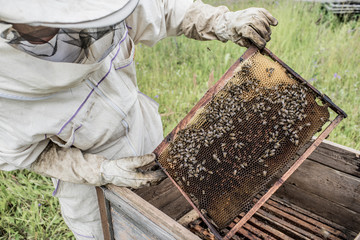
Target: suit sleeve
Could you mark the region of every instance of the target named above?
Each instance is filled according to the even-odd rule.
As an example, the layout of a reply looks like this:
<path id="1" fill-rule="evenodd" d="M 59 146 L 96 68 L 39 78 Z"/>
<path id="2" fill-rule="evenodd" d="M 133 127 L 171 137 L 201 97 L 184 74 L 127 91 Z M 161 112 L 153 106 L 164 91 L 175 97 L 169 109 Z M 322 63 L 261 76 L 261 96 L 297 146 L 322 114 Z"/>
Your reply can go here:
<path id="1" fill-rule="evenodd" d="M 46 147 L 50 140 L 45 140 L 40 142 L 32 144 L 25 146 L 15 148 L 11 148 L 2 142 L 0 145 L 0 170 L 9 171 L 20 169 L 28 169 L 30 166 L 38 157 Z"/>
<path id="2" fill-rule="evenodd" d="M 186 12 L 193 3 L 193 0 L 140 0 L 138 6 L 130 16 L 126 20 L 127 25 L 129 28 L 129 33 L 135 43 L 142 43 L 146 45 L 151 46 L 162 39 L 169 36 L 177 36 L 182 34 L 181 25 Z"/>

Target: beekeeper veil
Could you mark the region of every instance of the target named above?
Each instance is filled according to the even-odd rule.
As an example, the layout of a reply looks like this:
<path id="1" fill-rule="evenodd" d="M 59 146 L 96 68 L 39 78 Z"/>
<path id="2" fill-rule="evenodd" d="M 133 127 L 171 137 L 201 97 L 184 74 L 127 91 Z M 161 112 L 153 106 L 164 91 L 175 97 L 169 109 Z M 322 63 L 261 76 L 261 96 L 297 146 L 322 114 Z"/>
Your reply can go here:
<path id="1" fill-rule="evenodd" d="M 117 36 L 116 32 L 123 32 L 124 24 L 119 24 L 131 14 L 138 4 L 139 0 L 40 0 L 0 0 L 0 22 L 14 24 L 24 24 L 39 28 L 34 28 L 33 33 L 29 32 L 25 35 L 18 32 L 10 28 L 7 32 L 1 33 L 1 37 L 6 38 L 9 44 L 16 46 L 29 53 L 41 57 L 49 57 L 49 60 L 53 59 L 57 52 L 61 44 L 67 44 L 68 53 L 61 52 L 61 56 L 57 55 L 55 61 L 73 62 L 81 52 L 87 56 L 89 48 L 94 42 L 100 39 L 104 36 L 113 34 L 112 46 L 116 45 L 116 41 L 120 40 L 122 36 Z M 44 42 L 43 47 L 41 44 L 33 45 L 30 42 L 42 41 L 35 36 L 45 37 L 47 33 L 51 34 L 51 31 L 44 31 L 43 27 L 49 27 L 55 29 L 59 29 L 56 36 L 48 42 Z"/>

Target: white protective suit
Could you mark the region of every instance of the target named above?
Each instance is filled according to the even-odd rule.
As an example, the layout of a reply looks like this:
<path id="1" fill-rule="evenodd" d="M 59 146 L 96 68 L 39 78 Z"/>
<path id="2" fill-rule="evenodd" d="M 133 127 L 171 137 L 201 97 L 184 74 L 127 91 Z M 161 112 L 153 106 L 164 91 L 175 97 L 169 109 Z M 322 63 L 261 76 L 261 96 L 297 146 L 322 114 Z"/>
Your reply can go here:
<path id="1" fill-rule="evenodd" d="M 2 110 L 0 114 L 0 169 L 8 171 L 29 168 L 35 162 L 51 141 L 66 150 L 71 147 L 79 149 L 85 154 L 94 154 L 113 160 L 131 156 L 139 156 L 153 151 L 163 138 L 161 122 L 157 103 L 140 92 L 137 85 L 134 59 L 135 45 L 140 42 L 150 46 L 168 36 L 176 36 L 184 33 L 188 37 L 203 40 L 216 39 L 222 41 L 231 40 L 243 46 L 249 45 L 251 39 L 257 46 L 262 47 L 270 40 L 270 25 L 276 25 L 277 21 L 263 9 L 252 9 L 231 13 L 226 7 L 214 8 L 199 1 L 193 5 L 191 0 L 141 0 L 134 12 L 119 25 L 121 31 L 116 31 L 115 37 L 111 34 L 105 35 L 90 46 L 90 57 L 74 60 L 77 63 L 49 61 L 27 54 L 25 49 L 19 50 L 9 45 L 6 39 L 0 37 L 0 106 Z M 62 214 L 67 224 L 78 239 L 103 239 L 95 187 L 87 184 L 78 184 L 52 179 L 56 188 L 53 195 L 59 198 Z M 10 24 L 0 23 L 0 35 L 11 28 Z M 98 61 L 96 61 L 110 49 L 112 50 Z M 111 46 L 113 42 L 117 43 L 115 47 Z"/>
<path id="2" fill-rule="evenodd" d="M 0 114 L 0 168 L 6 171 L 27 168 L 34 162 L 50 141 L 52 141 L 65 148 L 73 146 L 87 153 L 98 154 L 110 159 L 139 155 L 151 152 L 163 140 L 162 127 L 157 103 L 140 92 L 137 86 L 134 60 L 135 44 L 141 42 L 147 45 L 152 45 L 166 36 L 175 36 L 180 34 L 180 25 L 186 10 L 193 1 L 189 0 L 175 1 L 141 0 L 135 11 L 123 23 L 125 27 L 118 45 L 100 62 L 83 62 L 79 64 L 45 61 L 18 50 L 7 44 L 5 39 L 0 38 L 0 105 L 2 110 Z M 77 239 L 103 238 L 96 194 L 93 186 L 54 180 L 55 187 L 54 196 L 59 198 L 63 217 Z M 107 51 L 102 47 L 112 40 L 105 36 L 93 45 L 94 51 Z M 0 24 L 0 32 L 3 32 L 12 25 Z"/>

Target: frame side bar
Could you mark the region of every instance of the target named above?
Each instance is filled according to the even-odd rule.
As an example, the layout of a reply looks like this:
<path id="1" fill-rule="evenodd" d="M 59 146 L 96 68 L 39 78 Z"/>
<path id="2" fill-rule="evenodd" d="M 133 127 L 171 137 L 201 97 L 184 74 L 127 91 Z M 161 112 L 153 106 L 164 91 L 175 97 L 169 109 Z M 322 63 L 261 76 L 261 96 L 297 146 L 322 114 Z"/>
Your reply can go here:
<path id="1" fill-rule="evenodd" d="M 104 238 L 104 240 L 114 240 L 114 236 L 112 222 L 112 218 L 110 208 L 110 204 L 109 200 L 106 199 L 104 192 L 105 187 L 96 187 L 96 191 L 98 199 L 98 203 L 100 211 L 101 221 Z"/>
<path id="2" fill-rule="evenodd" d="M 338 115 L 331 123 L 318 137 L 313 143 L 299 158 L 283 176 L 277 181 L 274 184 L 259 200 L 250 210 L 226 235 L 222 240 L 228 240 L 232 238 L 241 228 L 260 208 L 282 185 L 309 156 L 341 121 L 345 117 L 342 115 Z"/>

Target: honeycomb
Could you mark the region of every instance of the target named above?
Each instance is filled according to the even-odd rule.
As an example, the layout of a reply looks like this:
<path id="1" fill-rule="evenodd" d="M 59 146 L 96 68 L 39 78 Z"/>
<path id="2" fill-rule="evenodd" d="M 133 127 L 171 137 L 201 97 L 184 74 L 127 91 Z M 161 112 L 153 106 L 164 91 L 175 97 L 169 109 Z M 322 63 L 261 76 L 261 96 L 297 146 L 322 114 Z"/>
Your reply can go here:
<path id="1" fill-rule="evenodd" d="M 317 104 L 317 96 L 313 91 L 298 81 L 279 64 L 268 57 L 257 52 L 239 65 L 234 74 L 204 107 L 198 109 L 190 121 L 183 129 L 179 131 L 174 139 L 161 153 L 157 159 L 160 164 L 177 183 L 206 218 L 218 229 L 223 229 L 237 216 L 250 210 L 254 203 L 253 198 L 261 192 L 266 191 L 279 173 L 294 162 L 296 153 L 329 119 L 328 105 Z"/>

